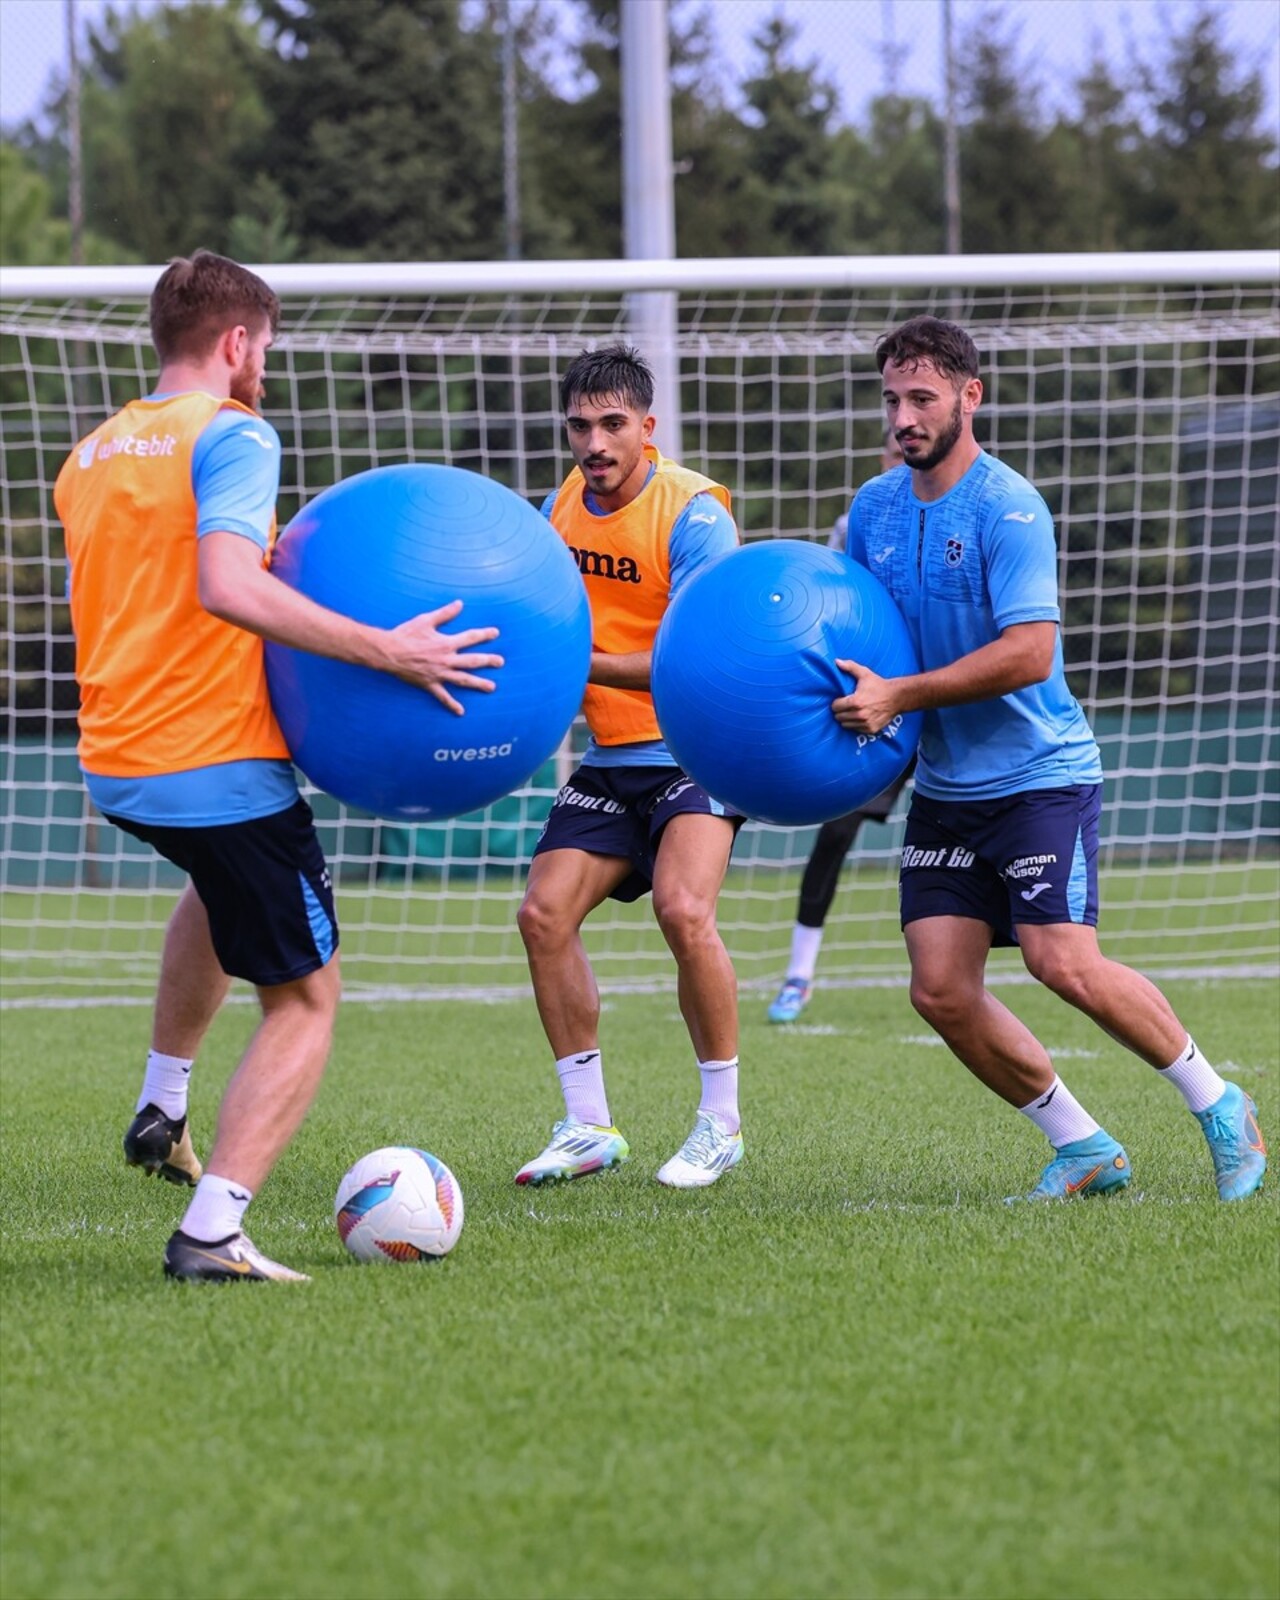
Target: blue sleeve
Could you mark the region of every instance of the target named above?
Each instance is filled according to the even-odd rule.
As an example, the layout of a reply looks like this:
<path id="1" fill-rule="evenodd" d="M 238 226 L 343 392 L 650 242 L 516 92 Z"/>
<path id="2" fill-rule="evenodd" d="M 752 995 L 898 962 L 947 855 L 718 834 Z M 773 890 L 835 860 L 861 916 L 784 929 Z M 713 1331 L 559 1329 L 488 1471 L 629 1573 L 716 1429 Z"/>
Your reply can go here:
<path id="1" fill-rule="evenodd" d="M 552 491 L 545 498 L 540 508 L 541 513 L 543 517 L 550 521 L 555 504 L 558 495 L 558 491 Z"/>
<path id="2" fill-rule="evenodd" d="M 230 532 L 248 538 L 266 552 L 279 488 L 281 449 L 278 433 L 266 421 L 229 409 L 220 412 L 201 433 L 192 456 L 192 485 L 197 505 L 197 538 L 213 532 Z"/>
<path id="3" fill-rule="evenodd" d="M 708 493 L 699 493 L 693 497 L 683 509 L 672 527 L 669 544 L 670 574 L 670 596 L 674 596 L 693 574 L 703 566 L 738 547 L 738 531 L 731 515 L 714 496 Z"/>
<path id="4" fill-rule="evenodd" d="M 1034 621 L 1060 621 L 1057 556 L 1052 517 L 1045 502 L 1033 492 L 1004 499 L 998 505 L 984 535 L 983 549 L 993 620 L 998 628 Z"/>
<path id="5" fill-rule="evenodd" d="M 858 495 L 855 495 L 847 516 L 846 536 L 844 548 L 847 555 L 865 568 L 868 564 L 866 554 L 865 535 L 858 509 Z"/>

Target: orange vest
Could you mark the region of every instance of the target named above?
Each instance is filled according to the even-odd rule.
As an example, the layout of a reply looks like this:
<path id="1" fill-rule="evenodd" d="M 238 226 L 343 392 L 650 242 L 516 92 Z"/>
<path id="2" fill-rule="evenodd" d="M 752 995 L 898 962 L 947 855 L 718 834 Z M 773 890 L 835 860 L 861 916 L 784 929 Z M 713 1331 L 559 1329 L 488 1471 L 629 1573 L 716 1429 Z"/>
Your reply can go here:
<path id="1" fill-rule="evenodd" d="M 592 615 L 594 650 L 615 654 L 650 650 L 670 598 L 669 542 L 672 528 L 689 501 L 699 493 L 710 493 L 729 511 L 730 493 L 723 486 L 663 458 L 654 446 L 646 445 L 645 454 L 657 469 L 638 496 L 621 510 L 603 515 L 592 514 L 584 505 L 585 478 L 576 467 L 558 490 L 550 520 L 574 554 L 586 587 Z M 649 692 L 588 684 L 582 709 L 595 740 L 602 745 L 621 745 L 662 739 Z"/>
<path id="2" fill-rule="evenodd" d="M 197 507 L 191 481 L 192 455 L 200 434 L 222 408 L 257 414 L 236 402 L 193 391 L 172 398 L 132 402 L 79 444 L 58 474 L 53 497 L 66 534 L 77 677 L 81 694 L 79 755 L 85 770 L 104 777 L 149 777 L 245 759 L 286 759 L 289 754 L 268 700 L 262 639 L 207 612 L 198 598 Z"/>

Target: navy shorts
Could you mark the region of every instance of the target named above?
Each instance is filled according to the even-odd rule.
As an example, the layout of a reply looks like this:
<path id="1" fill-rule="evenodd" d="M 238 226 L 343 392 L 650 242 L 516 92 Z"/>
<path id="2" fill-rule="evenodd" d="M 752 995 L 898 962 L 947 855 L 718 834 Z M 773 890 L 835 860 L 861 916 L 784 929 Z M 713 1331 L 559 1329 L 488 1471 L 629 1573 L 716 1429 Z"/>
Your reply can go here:
<path id="1" fill-rule="evenodd" d="M 1097 856 L 1102 785 L 1089 785 L 1030 791 L 984 802 L 944 802 L 915 793 L 906 821 L 900 873 L 901 925 L 928 917 L 957 916 L 983 921 L 996 930 L 998 944 L 1017 944 L 1017 924 L 1098 924 Z"/>
<path id="2" fill-rule="evenodd" d="M 580 766 L 559 791 L 533 853 L 566 848 L 630 860 L 633 871 L 609 896 L 624 903 L 634 901 L 651 890 L 660 832 L 674 816 L 686 813 L 724 817 L 738 830 L 746 816 L 717 801 L 676 766 L 614 767 Z"/>
<path id="3" fill-rule="evenodd" d="M 208 915 L 214 951 L 225 972 L 264 988 L 295 981 L 324 966 L 338 949 L 339 936 L 331 881 L 307 802 L 300 797 L 289 807 L 264 817 L 226 825 L 185 827 L 139 822 L 108 815 L 114 825 L 153 846 L 163 856 L 188 873 Z"/>

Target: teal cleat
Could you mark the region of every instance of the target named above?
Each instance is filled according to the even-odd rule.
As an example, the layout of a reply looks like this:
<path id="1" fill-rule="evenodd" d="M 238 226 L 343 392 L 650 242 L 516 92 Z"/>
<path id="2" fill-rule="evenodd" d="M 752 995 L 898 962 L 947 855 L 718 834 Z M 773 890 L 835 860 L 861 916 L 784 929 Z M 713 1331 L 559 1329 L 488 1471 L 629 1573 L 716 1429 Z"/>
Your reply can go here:
<path id="1" fill-rule="evenodd" d="M 767 1010 L 768 1020 L 773 1023 L 790 1023 L 796 1020 L 811 998 L 813 987 L 812 983 L 804 979 L 788 976 L 784 982 L 778 994 Z"/>
<path id="2" fill-rule="evenodd" d="M 1100 1130 L 1093 1135 L 1058 1148 L 1055 1157 L 1044 1170 L 1037 1185 L 1026 1198 L 1032 1201 L 1056 1199 L 1065 1200 L 1080 1196 L 1100 1195 L 1123 1188 L 1130 1182 L 1131 1172 L 1127 1155 L 1122 1146 L 1104 1131 Z"/>
<path id="3" fill-rule="evenodd" d="M 1261 1189 L 1266 1169 L 1266 1149 L 1257 1119 L 1257 1106 L 1237 1085 L 1227 1082 L 1223 1095 L 1208 1109 L 1196 1115 L 1210 1149 L 1219 1196 L 1224 1202 L 1246 1198 Z"/>

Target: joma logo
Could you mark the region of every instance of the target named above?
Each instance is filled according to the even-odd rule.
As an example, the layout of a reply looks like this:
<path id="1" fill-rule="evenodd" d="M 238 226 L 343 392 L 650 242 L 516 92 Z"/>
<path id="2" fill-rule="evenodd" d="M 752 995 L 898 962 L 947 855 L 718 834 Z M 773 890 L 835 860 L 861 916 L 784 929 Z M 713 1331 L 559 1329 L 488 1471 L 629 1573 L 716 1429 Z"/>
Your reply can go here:
<path id="1" fill-rule="evenodd" d="M 569 546 L 570 552 L 583 576 L 593 576 L 618 581 L 639 584 L 642 580 L 637 564 L 631 557 L 625 557 L 616 561 L 610 554 Z"/>

